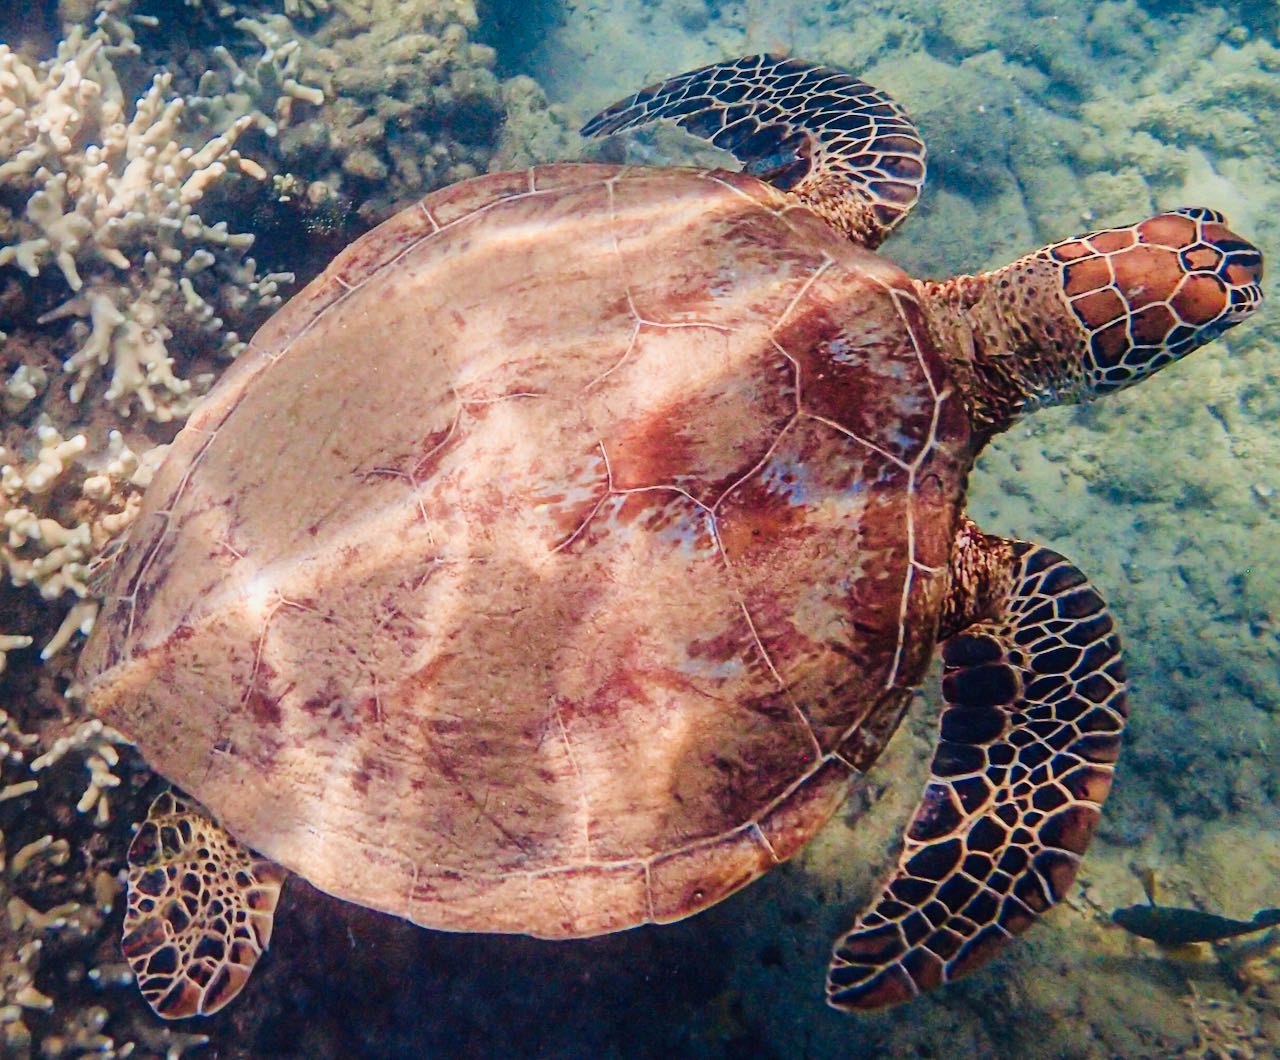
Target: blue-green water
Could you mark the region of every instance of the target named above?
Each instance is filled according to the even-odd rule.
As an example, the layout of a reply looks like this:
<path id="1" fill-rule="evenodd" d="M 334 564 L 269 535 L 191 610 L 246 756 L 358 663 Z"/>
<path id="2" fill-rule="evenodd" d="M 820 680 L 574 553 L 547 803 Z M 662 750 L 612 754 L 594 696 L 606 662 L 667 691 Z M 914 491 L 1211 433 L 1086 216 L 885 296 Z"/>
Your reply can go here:
<path id="1" fill-rule="evenodd" d="M 1108 924 L 1111 909 L 1141 900 L 1143 872 L 1155 873 L 1162 900 L 1243 918 L 1275 902 L 1280 878 L 1280 677 L 1280 457 L 1275 306 L 1146 385 L 1092 406 L 1050 410 L 1018 425 L 981 457 L 968 507 L 985 530 L 1049 543 L 1082 567 L 1111 603 L 1126 641 L 1132 722 L 1102 826 L 1069 898 L 987 970 L 896 1010 L 869 1016 L 837 1014 L 823 1003 L 829 949 L 868 897 L 917 796 L 934 736 L 938 694 L 932 678 L 868 784 L 805 853 L 717 907 L 681 923 L 572 943 L 434 933 L 330 899 L 296 878 L 286 888 L 271 949 L 241 997 L 220 1015 L 177 1027 L 196 1057 L 742 1056 L 1068 1057 L 1280 1054 L 1280 958 L 1266 936 L 1194 955 L 1164 953 Z M 482 172 L 560 159 L 611 159 L 663 166 L 713 157 L 683 134 L 666 129 L 595 147 L 573 133 L 590 113 L 649 82 L 718 59 L 770 49 L 841 67 L 893 93 L 917 121 L 931 152 L 925 197 L 883 251 L 921 277 L 992 268 L 1049 241 L 1189 203 L 1214 207 L 1273 257 L 1280 242 L 1280 17 L 1275 4 L 881 2 L 774 5 L 690 0 L 471 4 L 462 0 L 344 0 L 288 6 L 281 0 L 121 1 L 100 26 L 126 109 L 162 69 L 175 75 L 169 95 L 191 98 L 178 139 L 198 148 L 240 114 L 259 114 L 238 147 L 266 173 L 219 180 L 199 206 L 203 218 L 255 236 L 256 273 L 295 272 L 295 291 L 347 242 L 427 191 Z M 90 1048 L 162 1056 L 174 1040 L 118 973 L 119 896 L 108 913 L 41 927 L 12 912 L 0 934 L 0 1056 L 82 1055 Z M 124 749 L 109 823 L 78 812 L 88 752 L 74 752 L 38 776 L 41 787 L 0 801 L 7 870 L 0 894 L 43 912 L 73 900 L 88 906 L 97 875 L 120 872 L 130 829 L 159 785 L 136 755 Z M 1 463 L 29 464 L 38 422 L 90 438 L 85 458 L 107 452 L 107 431 L 119 429 L 137 452 L 170 439 L 186 408 L 167 424 L 103 398 L 110 370 L 92 373 L 79 405 L 66 399 L 73 377 L 60 368 L 86 341 L 63 320 L 39 321 L 71 295 L 51 258 L 33 275 L 0 266 L 0 376 L 38 366 L 50 379 L 35 399 L 0 410 Z M 29 767 L 76 718 L 63 694 L 74 673 L 76 641 L 45 665 L 37 659 L 74 597 L 7 583 L 0 587 L 0 634 L 33 636 L 0 673 L 0 705 L 8 714 L 0 789 L 38 777 Z M 225 368 L 224 332 L 250 333 L 271 306 L 216 301 L 246 279 L 223 261 L 192 280 L 221 313 L 222 331 L 173 310 L 173 373 L 202 390 Z M 0 39 L 38 62 L 95 11 L 71 0 L 0 12 Z M 86 516 L 74 468 L 54 492 L 0 492 L 0 515 L 22 509 L 69 526 Z M 20 243 L 32 177 L 0 173 L 0 246 Z M 66 858 L 16 854 L 46 835 L 67 841 Z M 101 255 L 73 251 L 87 280 L 115 278 Z M 9 578 L 33 545 L 9 543 Z"/>

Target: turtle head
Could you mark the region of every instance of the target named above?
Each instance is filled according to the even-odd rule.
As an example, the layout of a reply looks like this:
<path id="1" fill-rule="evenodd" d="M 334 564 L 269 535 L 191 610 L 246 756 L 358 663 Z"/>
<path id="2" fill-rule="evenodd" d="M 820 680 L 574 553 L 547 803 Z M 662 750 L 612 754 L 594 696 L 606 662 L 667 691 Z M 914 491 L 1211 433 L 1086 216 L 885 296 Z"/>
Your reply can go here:
<path id="1" fill-rule="evenodd" d="M 1205 208 L 1182 208 L 1131 225 L 1092 232 L 1052 244 L 992 272 L 920 284 L 921 302 L 941 350 L 950 352 L 955 377 L 965 395 L 979 445 L 1037 407 L 1085 400 L 1129 386 L 1186 355 L 1250 315 L 1261 304 L 1262 255 L 1258 248 L 1229 229 L 1222 214 Z"/>
<path id="2" fill-rule="evenodd" d="M 1261 304 L 1262 254 L 1252 243 L 1230 231 L 1221 212 L 1192 206 L 1164 213 L 1132 225 L 1090 233 L 1046 247 L 1041 253 L 1059 265 L 1062 288 L 1071 312 L 1084 334 L 1082 398 L 1121 389 L 1148 376 L 1214 338 L 1250 315 Z"/>

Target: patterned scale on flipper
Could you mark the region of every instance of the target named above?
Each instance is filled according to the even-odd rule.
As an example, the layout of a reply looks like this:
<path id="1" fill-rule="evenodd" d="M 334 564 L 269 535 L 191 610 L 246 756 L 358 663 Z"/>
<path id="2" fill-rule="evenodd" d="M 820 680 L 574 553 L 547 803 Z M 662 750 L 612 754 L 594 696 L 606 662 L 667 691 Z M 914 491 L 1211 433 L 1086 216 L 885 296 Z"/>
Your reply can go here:
<path id="1" fill-rule="evenodd" d="M 250 851 L 209 818 L 195 802 L 173 790 L 158 795 L 128 850 L 127 905 L 124 920 L 122 949 L 146 1000 L 161 1018 L 174 1019 L 213 1014 L 238 995 L 270 941 L 274 916 L 286 870 Z"/>
<path id="2" fill-rule="evenodd" d="M 1009 587 L 997 612 L 955 633 L 942 644 L 944 711 L 930 778 L 907 833 L 904 848 L 892 878 L 849 933 L 837 942 L 828 976 L 828 1001 L 840 1009 L 873 1009 L 895 1004 L 980 967 L 1064 895 L 1074 878 L 1108 792 L 1126 718 L 1124 666 L 1109 610 L 1081 572 L 1054 551 L 1025 542 L 1011 542 Z"/>
<path id="3" fill-rule="evenodd" d="M 853 239 L 871 249 L 879 245 L 917 202 L 925 177 L 925 148 L 918 131 L 900 104 L 888 94 L 846 73 L 784 56 L 761 54 L 707 66 L 647 87 L 595 116 L 580 130 L 584 136 L 605 135 L 667 119 L 734 155 L 751 175 L 791 193 Z"/>

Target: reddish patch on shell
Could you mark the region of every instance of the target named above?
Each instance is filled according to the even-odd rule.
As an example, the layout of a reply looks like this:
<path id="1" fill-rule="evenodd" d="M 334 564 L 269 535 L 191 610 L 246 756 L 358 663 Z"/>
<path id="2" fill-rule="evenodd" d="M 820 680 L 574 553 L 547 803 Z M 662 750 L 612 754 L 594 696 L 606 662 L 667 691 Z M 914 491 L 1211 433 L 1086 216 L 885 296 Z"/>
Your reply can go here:
<path id="1" fill-rule="evenodd" d="M 752 465 L 762 459 L 796 412 L 795 369 L 785 355 L 777 354 L 756 365 L 750 374 L 727 376 L 699 387 L 696 393 L 674 393 L 669 400 L 629 418 L 617 432 L 606 433 L 601 442 L 609 456 L 613 487 L 620 490 L 669 485 L 684 489 L 702 503 L 710 505 Z M 727 452 L 722 440 L 731 433 L 739 436 L 736 444 Z"/>
<path id="2" fill-rule="evenodd" d="M 243 697 L 243 706 L 257 723 L 278 726 L 282 720 L 281 701 L 285 693 L 276 691 L 275 685 L 279 675 L 265 660 L 259 659 L 252 676 L 251 682 Z"/>

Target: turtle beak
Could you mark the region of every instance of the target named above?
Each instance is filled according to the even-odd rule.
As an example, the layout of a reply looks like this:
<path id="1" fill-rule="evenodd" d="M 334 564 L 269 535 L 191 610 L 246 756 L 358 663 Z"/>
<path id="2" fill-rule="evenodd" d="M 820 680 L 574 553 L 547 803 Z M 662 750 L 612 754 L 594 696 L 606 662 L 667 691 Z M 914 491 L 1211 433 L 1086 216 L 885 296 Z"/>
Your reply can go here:
<path id="1" fill-rule="evenodd" d="M 1259 248 L 1222 225 L 1205 225 L 1205 236 L 1223 256 L 1218 275 L 1227 286 L 1232 304 L 1232 324 L 1243 319 L 1259 307 L 1263 297 L 1261 287 L 1264 272 L 1262 252 Z"/>

